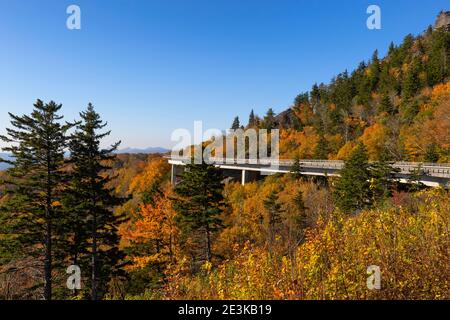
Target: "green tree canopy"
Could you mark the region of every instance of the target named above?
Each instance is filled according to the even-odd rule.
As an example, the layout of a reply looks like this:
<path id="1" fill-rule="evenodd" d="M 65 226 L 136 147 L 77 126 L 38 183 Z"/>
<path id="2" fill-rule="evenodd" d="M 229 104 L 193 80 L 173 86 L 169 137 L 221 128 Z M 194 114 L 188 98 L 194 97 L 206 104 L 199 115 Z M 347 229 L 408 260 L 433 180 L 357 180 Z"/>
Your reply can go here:
<path id="1" fill-rule="evenodd" d="M 342 170 L 340 170 L 340 176 L 335 185 L 334 195 L 336 204 L 343 211 L 350 213 L 362 209 L 371 203 L 371 197 L 369 179 L 370 181 L 370 166 L 368 162 L 368 155 L 364 144 L 359 143 L 351 153 Z"/>

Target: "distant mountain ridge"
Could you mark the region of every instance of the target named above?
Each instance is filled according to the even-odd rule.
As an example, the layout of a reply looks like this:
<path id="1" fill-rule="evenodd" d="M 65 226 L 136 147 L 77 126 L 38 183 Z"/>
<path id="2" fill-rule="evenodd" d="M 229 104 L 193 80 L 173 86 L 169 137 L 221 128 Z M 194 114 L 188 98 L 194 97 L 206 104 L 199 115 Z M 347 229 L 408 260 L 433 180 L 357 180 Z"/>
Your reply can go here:
<path id="1" fill-rule="evenodd" d="M 165 148 L 159 147 L 150 147 L 142 149 L 136 148 L 126 148 L 119 150 L 116 151 L 116 153 L 121 154 L 127 154 L 125 153 L 132 154 L 140 154 L 138 153 L 147 154 L 162 153 L 166 153 L 170 151 L 170 150 Z"/>
<path id="2" fill-rule="evenodd" d="M 170 150 L 165 148 L 159 147 L 149 147 L 147 148 L 142 149 L 136 148 L 126 148 L 119 150 L 114 153 L 119 154 L 152 154 L 161 153 L 161 154 L 165 153 L 170 152 Z M 12 155 L 8 153 L 4 153 L 0 152 L 0 158 L 2 158 L 6 160 L 10 160 Z M 0 170 L 5 170 L 10 167 L 10 165 L 6 163 L 0 162 Z M 65 155 L 68 156 L 68 154 Z"/>
<path id="3" fill-rule="evenodd" d="M 0 153 L 0 158 L 3 158 L 5 160 L 9 160 L 11 159 L 11 155 L 7 153 Z M 10 165 L 6 163 L 0 162 L 0 170 L 4 170 L 8 168 Z"/>

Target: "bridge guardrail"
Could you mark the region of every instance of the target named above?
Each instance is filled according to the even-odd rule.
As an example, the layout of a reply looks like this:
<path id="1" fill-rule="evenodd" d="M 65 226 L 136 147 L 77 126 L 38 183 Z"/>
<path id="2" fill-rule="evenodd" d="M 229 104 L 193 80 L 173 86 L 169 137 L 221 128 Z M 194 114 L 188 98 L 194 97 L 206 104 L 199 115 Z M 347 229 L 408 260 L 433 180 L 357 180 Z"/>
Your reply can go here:
<path id="1" fill-rule="evenodd" d="M 400 170 L 400 173 L 409 174 L 416 172 L 420 170 L 423 174 L 437 177 L 450 178 L 450 164 L 429 163 L 409 162 L 395 162 L 391 166 Z M 253 165 L 268 166 L 272 165 L 284 167 L 288 167 L 293 165 L 294 161 L 287 159 L 244 159 L 222 158 L 209 158 L 214 163 L 220 165 Z M 327 160 L 305 159 L 300 159 L 298 163 L 305 168 L 316 168 L 334 170 L 338 170 L 342 169 L 344 165 L 344 161 L 338 160 Z M 181 157 L 173 157 L 167 156 L 166 158 L 177 161 L 188 162 L 191 158 Z"/>

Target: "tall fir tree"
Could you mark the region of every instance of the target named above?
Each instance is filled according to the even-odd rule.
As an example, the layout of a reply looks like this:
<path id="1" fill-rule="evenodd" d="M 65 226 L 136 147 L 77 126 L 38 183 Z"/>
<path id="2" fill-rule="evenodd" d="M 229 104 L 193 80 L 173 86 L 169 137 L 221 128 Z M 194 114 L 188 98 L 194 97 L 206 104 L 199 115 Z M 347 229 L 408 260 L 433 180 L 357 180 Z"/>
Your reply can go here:
<path id="1" fill-rule="evenodd" d="M 335 185 L 334 196 L 337 207 L 346 212 L 350 213 L 367 207 L 371 202 L 372 197 L 371 197 L 369 181 L 370 179 L 370 166 L 368 162 L 368 155 L 365 146 L 360 142 L 351 153 L 349 159 L 345 161 L 345 164 L 342 170 L 340 170 L 340 176 Z"/>
<path id="2" fill-rule="evenodd" d="M 275 113 L 272 108 L 269 108 L 263 120 L 262 127 L 264 129 L 270 130 L 275 128 L 277 125 L 276 119 L 275 117 Z"/>
<path id="3" fill-rule="evenodd" d="M 320 91 L 318 86 L 316 82 L 312 87 L 310 95 L 310 96 L 311 103 L 313 107 L 314 109 L 319 102 L 320 104 Z"/>
<path id="4" fill-rule="evenodd" d="M 29 256 L 35 257 L 37 261 L 42 261 L 44 280 L 43 298 L 47 300 L 52 300 L 52 283 L 54 267 L 60 262 L 59 258 L 63 249 L 59 245 L 61 225 L 64 219 L 60 204 L 61 193 L 67 180 L 64 158 L 64 151 L 68 143 L 67 132 L 73 125 L 69 123 L 61 124 L 62 116 L 57 114 L 63 106 L 52 101 L 45 103 L 41 100 L 37 100 L 30 115 L 18 116 L 10 113 L 12 128 L 7 128 L 7 136 L 0 136 L 1 140 L 9 145 L 2 150 L 12 153 L 13 159 L 7 162 L 12 166 L 7 172 L 9 179 L 5 182 L 10 186 L 9 190 L 10 198 L 0 214 L 6 223 L 1 226 L 3 233 L 14 235 L 14 239 L 21 245 L 21 251 L 26 251 Z"/>
<path id="5" fill-rule="evenodd" d="M 320 134 L 319 139 L 314 151 L 314 158 L 316 159 L 320 159 L 327 160 L 328 158 L 329 150 L 329 146 L 328 142 L 325 138 L 323 134 Z"/>
<path id="6" fill-rule="evenodd" d="M 391 42 L 388 49 L 388 56 L 393 54 L 396 48 L 394 43 L 391 41 Z"/>
<path id="7" fill-rule="evenodd" d="M 213 255 L 212 248 L 213 236 L 222 226 L 222 221 L 220 217 L 224 207 L 223 195 L 222 194 L 224 186 L 222 173 L 217 167 L 203 163 L 201 164 L 187 164 L 180 183 L 175 186 L 174 191 L 177 196 L 173 201 L 174 210 L 177 212 L 176 221 L 181 231 L 181 242 L 183 249 L 191 255 L 194 263 L 198 262 L 211 261 Z"/>
<path id="8" fill-rule="evenodd" d="M 393 190 L 395 189 L 396 183 L 396 172 L 399 171 L 392 167 L 392 163 L 389 158 L 387 150 L 383 150 L 380 156 L 380 161 L 374 162 L 370 165 L 370 187 L 372 199 L 373 203 L 380 203 L 392 195 Z"/>
<path id="9" fill-rule="evenodd" d="M 267 236 L 267 240 L 270 248 L 274 246 L 276 236 L 279 231 L 279 228 L 282 221 L 281 215 L 284 211 L 279 201 L 278 195 L 276 191 L 272 191 L 268 196 L 263 202 L 267 213 L 266 222 Z"/>
<path id="10" fill-rule="evenodd" d="M 450 32 L 442 29 L 436 30 L 431 32 L 429 48 L 427 51 L 428 58 L 428 62 L 426 67 L 427 71 L 427 79 L 428 85 L 432 86 L 439 83 L 444 82 L 446 78 L 450 75 L 449 60 L 450 62 Z"/>
<path id="11" fill-rule="evenodd" d="M 298 213 L 296 217 L 297 223 L 299 227 L 303 232 L 306 227 L 307 227 L 307 208 L 303 199 L 303 192 L 300 190 L 298 190 L 296 195 L 293 200 L 295 208 L 297 209 Z"/>
<path id="12" fill-rule="evenodd" d="M 405 76 L 402 87 L 402 94 L 405 99 L 409 99 L 413 97 L 418 91 L 421 87 L 421 81 L 419 75 L 422 69 L 421 61 L 419 57 L 415 57 L 410 64 Z"/>
<path id="13" fill-rule="evenodd" d="M 372 56 L 371 65 L 370 63 L 369 69 L 370 79 L 371 89 L 374 90 L 377 88 L 378 83 L 380 79 L 380 75 L 381 69 L 380 61 L 378 57 L 378 50 L 375 50 Z"/>
<path id="14" fill-rule="evenodd" d="M 95 300 L 103 297 L 106 291 L 109 280 L 114 276 L 120 276 L 122 272 L 121 267 L 125 255 L 119 248 L 119 237 L 116 229 L 125 219 L 123 214 L 119 215 L 114 213 L 114 207 L 123 204 L 125 199 L 116 196 L 114 190 L 108 186 L 112 178 L 107 172 L 112 168 L 108 165 L 116 158 L 113 153 L 121 142 L 113 144 L 109 149 L 101 149 L 100 144 L 102 139 L 109 135 L 110 131 L 100 132 L 107 124 L 102 121 L 99 114 L 95 111 L 93 105 L 89 104 L 87 110 L 80 113 L 82 121 L 78 124 L 69 144 L 70 150 L 70 162 L 72 166 L 72 177 L 70 185 L 65 194 L 64 202 L 68 209 L 70 218 L 72 222 L 69 232 L 72 240 L 70 247 L 69 245 L 72 262 L 90 267 L 90 299 Z"/>
<path id="15" fill-rule="evenodd" d="M 390 95 L 384 94 L 386 95 L 383 95 L 379 105 L 378 108 L 378 112 L 385 112 L 391 115 L 395 114 L 395 109 L 393 105 L 389 96 Z"/>
<path id="16" fill-rule="evenodd" d="M 424 160 L 425 162 L 429 162 L 433 163 L 438 161 L 440 156 L 439 153 L 439 149 L 437 144 L 436 143 L 432 143 L 428 145 L 427 145 L 425 153 Z"/>
<path id="17" fill-rule="evenodd" d="M 256 120 L 255 115 L 253 109 L 252 109 L 250 113 L 248 123 L 248 127 L 251 128 L 256 126 Z"/>
<path id="18" fill-rule="evenodd" d="M 422 182 L 420 177 L 424 175 L 424 171 L 422 167 L 422 164 L 419 164 L 410 174 L 407 181 L 407 188 L 408 192 L 416 192 L 421 190 L 426 187 L 425 186 Z"/>
<path id="19" fill-rule="evenodd" d="M 236 116 L 234 119 L 232 124 L 231 129 L 235 130 L 240 129 L 240 124 L 239 117 Z"/>
<path id="20" fill-rule="evenodd" d="M 303 198 L 304 198 L 302 190 L 297 190 L 295 197 L 293 199 L 293 203 L 294 207 L 297 211 L 297 213 L 294 217 L 293 222 L 294 226 L 291 229 L 289 233 L 292 235 L 289 237 L 294 239 L 294 241 L 289 247 L 290 255 L 294 256 L 297 249 L 301 242 L 305 240 L 306 230 L 308 226 L 309 221 L 308 220 L 308 216 L 307 212 L 308 208 L 305 203 Z"/>
<path id="21" fill-rule="evenodd" d="M 307 92 L 303 92 L 299 94 L 298 94 L 294 100 L 294 106 L 299 107 L 299 106 L 309 104 L 309 93 Z M 314 86 L 313 89 L 314 91 Z M 271 110 L 270 108 L 269 110 Z"/>
<path id="22" fill-rule="evenodd" d="M 293 178 L 296 179 L 300 179 L 302 175 L 302 168 L 299 157 L 297 156 L 295 156 L 293 163 L 290 169 L 290 173 L 291 173 Z"/>

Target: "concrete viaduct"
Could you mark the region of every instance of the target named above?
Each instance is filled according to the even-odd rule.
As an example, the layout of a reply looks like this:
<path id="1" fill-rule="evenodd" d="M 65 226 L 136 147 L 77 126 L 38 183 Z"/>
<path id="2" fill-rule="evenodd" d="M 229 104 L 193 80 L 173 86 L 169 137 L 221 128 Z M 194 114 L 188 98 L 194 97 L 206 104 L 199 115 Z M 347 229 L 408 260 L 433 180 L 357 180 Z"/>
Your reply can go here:
<path id="1" fill-rule="evenodd" d="M 225 176 L 241 181 L 243 185 L 247 182 L 257 180 L 262 176 L 277 173 L 287 173 L 291 171 L 293 160 L 253 159 L 223 159 L 209 158 L 214 165 L 223 170 Z M 414 174 L 418 176 L 420 182 L 425 185 L 433 187 L 442 186 L 447 186 L 450 180 L 450 164 L 423 163 L 405 162 L 396 162 L 391 166 L 397 169 L 396 178 L 401 182 L 407 182 L 410 177 Z M 300 160 L 301 170 L 302 174 L 308 176 L 334 176 L 339 175 L 339 170 L 343 168 L 345 162 L 336 160 Z M 191 160 L 188 158 L 181 158 L 167 157 L 169 163 L 172 167 L 171 172 L 171 180 L 172 184 L 176 184 L 181 175 L 184 170 L 184 166 Z"/>

